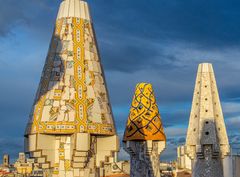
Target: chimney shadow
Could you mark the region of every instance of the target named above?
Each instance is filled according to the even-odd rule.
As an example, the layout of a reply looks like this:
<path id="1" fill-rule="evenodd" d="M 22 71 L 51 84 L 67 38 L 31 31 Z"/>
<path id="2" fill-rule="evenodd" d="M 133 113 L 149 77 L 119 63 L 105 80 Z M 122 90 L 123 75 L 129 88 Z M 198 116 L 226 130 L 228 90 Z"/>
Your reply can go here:
<path id="1" fill-rule="evenodd" d="M 217 130 L 216 124 L 212 119 L 208 119 L 203 122 L 202 123 L 202 129 L 200 137 L 200 145 L 197 145 L 196 150 L 196 157 L 193 161 L 192 177 L 223 177 L 223 162 L 221 156 L 220 146 L 219 139 L 217 134 L 218 128 Z"/>
<path id="2" fill-rule="evenodd" d="M 29 114 L 29 119 L 27 127 L 25 131 L 25 138 L 29 132 L 32 132 L 32 125 L 36 118 L 34 117 L 38 117 L 38 122 L 50 122 L 57 121 L 59 115 L 61 110 L 60 100 L 62 99 L 63 95 L 67 95 L 69 93 L 69 89 L 74 86 L 75 82 L 73 76 L 66 76 L 66 71 L 72 70 L 74 73 L 74 63 L 73 59 L 74 51 L 69 49 L 70 44 L 69 40 L 64 39 L 66 35 L 68 35 L 67 29 L 63 35 L 63 39 L 61 39 L 59 35 L 56 35 L 56 30 L 55 28 L 50 44 L 41 77 L 30 115 Z M 70 117 L 67 115 L 73 108 L 74 101 L 70 98 L 66 99 L 66 101 L 69 105 L 64 112 L 64 117 Z M 49 119 L 39 114 L 40 111 L 41 113 L 46 106 L 50 113 Z M 65 83 L 68 78 L 68 87 Z M 73 58 L 70 61 L 69 58 Z"/>

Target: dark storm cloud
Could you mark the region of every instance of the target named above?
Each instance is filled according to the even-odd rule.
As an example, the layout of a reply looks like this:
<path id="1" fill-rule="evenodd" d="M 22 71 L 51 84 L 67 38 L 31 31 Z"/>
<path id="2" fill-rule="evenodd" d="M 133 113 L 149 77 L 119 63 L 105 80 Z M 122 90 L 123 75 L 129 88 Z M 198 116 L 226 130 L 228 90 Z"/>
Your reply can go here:
<path id="1" fill-rule="evenodd" d="M 54 16 L 52 16 L 52 13 L 57 10 L 56 5 L 57 1 L 53 3 L 49 0 L 43 0 L 45 1 L 37 0 L 31 0 L 33 1 L 25 0 L 20 0 L 22 1 L 14 0 L 5 0 L 4 3 L 1 3 L 0 10 L 0 37 L 3 37 L 9 34 L 13 31 L 16 33 L 16 31 L 14 31 L 14 28 L 21 25 L 26 26 L 31 29 L 31 28 L 35 28 L 35 30 L 42 30 L 41 33 L 43 34 L 48 30 L 49 30 L 48 26 L 51 27 L 53 26 L 53 22 Z M 45 23 L 48 22 L 52 25 L 46 25 L 43 29 L 43 24 L 47 24 Z"/>
<path id="2" fill-rule="evenodd" d="M 178 61 L 174 55 L 166 54 L 158 46 L 151 42 L 140 39 L 132 38 L 129 36 L 125 36 L 125 40 L 123 36 L 110 36 L 111 43 L 109 44 L 102 41 L 101 49 L 101 53 L 104 58 L 103 62 L 104 66 L 107 70 L 113 71 L 130 72 L 128 73 L 134 72 L 145 69 L 161 69 L 165 70 L 172 67 L 177 67 L 173 64 Z M 126 43 L 126 40 L 130 42 Z"/>
<path id="3" fill-rule="evenodd" d="M 189 0 L 181 1 L 175 0 L 171 1 L 165 0 L 161 1 L 155 0 L 150 1 L 144 0 L 129 0 L 96 1 L 90 0 L 93 19 L 94 19 L 104 65 L 105 69 L 126 72 L 134 72 L 141 69 L 147 70 L 147 68 L 163 70 L 171 70 L 177 66 L 182 67 L 191 63 L 196 65 L 204 59 L 212 62 L 217 60 L 216 56 L 210 59 L 207 53 L 204 58 L 201 58 L 195 63 L 185 59 L 178 53 L 174 53 L 173 49 L 180 43 L 185 43 L 183 49 L 187 49 L 191 51 L 194 48 L 202 50 L 202 53 L 206 53 L 209 51 L 223 51 L 233 47 L 237 47 L 240 43 L 240 20 L 238 17 L 240 14 L 240 2 L 232 0 L 228 1 L 221 0 L 219 1 L 214 0 L 206 1 Z M 163 47 L 168 47 L 167 51 L 162 50 Z M 181 63 L 181 65 L 176 65 L 176 63 Z M 189 59 L 192 57 L 190 53 Z"/>
<path id="4" fill-rule="evenodd" d="M 21 4 L 21 1 L 7 0 L 3 2 L 5 3 L 1 3 L 0 10 L 1 13 L 0 18 L 0 34 L 1 36 L 5 36 L 8 32 L 9 33 L 11 27 L 12 27 L 18 23 L 20 23 L 25 22 L 27 18 L 24 13 L 24 10 Z"/>
<path id="5" fill-rule="evenodd" d="M 162 0 L 164 1 L 153 0 L 150 2 L 146 0 L 123 0 L 99 1 L 89 0 L 93 18 L 95 25 L 105 68 L 108 70 L 116 70 L 126 72 L 133 72 L 132 65 L 137 69 L 134 70 L 149 68 L 169 69 L 176 67 L 175 62 L 179 60 L 179 56 L 175 54 L 166 53 L 160 49 L 161 45 L 167 45 L 172 42 L 180 41 L 184 42 L 193 47 L 200 47 L 208 50 L 233 46 L 237 46 L 240 41 L 240 23 L 239 14 L 240 2 L 232 0 L 228 1 L 221 0 L 217 1 L 213 0 L 207 1 L 188 0 L 182 1 L 172 0 L 174 1 Z M 54 20 L 60 1 L 54 1 L 46 0 L 42 1 L 38 0 L 31 1 L 25 0 L 20 1 L 12 0 L 7 0 L 0 8 L 2 12 L 0 18 L 0 34 L 6 34 L 6 32 L 11 31 L 11 27 L 20 23 L 25 23 L 39 35 L 50 37 L 52 30 Z M 153 45 L 152 43 L 158 43 L 160 46 Z M 105 42 L 107 39 L 111 44 Z"/>
<path id="6" fill-rule="evenodd" d="M 238 45 L 240 41 L 240 19 L 238 18 L 240 14 L 240 2 L 236 0 L 225 1 L 207 0 L 200 1 L 192 0 L 179 1 L 175 0 L 170 1 L 166 0 L 161 1 L 155 0 L 150 1 L 146 0 L 122 0 L 100 1 L 88 0 L 91 7 L 93 19 L 96 21 L 95 24 L 96 28 L 100 31 L 104 30 L 106 31 L 118 34 L 123 34 L 127 36 L 131 35 L 149 39 L 159 42 L 162 40 L 181 40 L 194 43 L 205 48 L 214 47 L 234 45 Z M 36 24 L 42 21 L 49 22 L 54 19 L 59 1 L 43 0 L 45 1 L 35 0 L 31 1 L 25 0 L 20 1 L 14 0 L 7 0 L 2 3 L 0 8 L 1 14 L 0 18 L 1 34 L 6 33 L 11 25 L 19 22 L 34 23 Z M 40 17 L 41 14 L 41 18 L 34 18 L 36 17 Z"/>
<path id="7" fill-rule="evenodd" d="M 107 27 L 112 29 L 116 33 L 122 33 L 134 35 L 138 35 L 145 38 L 152 38 L 153 40 L 164 39 L 181 40 L 191 42 L 205 48 L 213 47 L 214 48 L 221 46 L 222 47 L 232 45 L 238 45 L 240 41 L 240 19 L 238 18 L 240 14 L 239 7 L 240 9 L 240 2 L 236 0 L 225 1 L 223 0 L 215 1 L 217 0 L 205 0 L 201 1 L 193 0 L 186 0 L 182 1 L 174 0 L 170 1 L 166 0 L 159 1 L 155 0 L 150 1 L 146 0 L 130 0 L 132 1 L 124 0 L 119 1 L 117 0 L 113 0 L 111 1 L 98 1 L 94 2 L 94 14 L 97 14 L 96 20 L 100 19 Z M 108 18 L 104 18 L 104 16 L 108 16 Z"/>

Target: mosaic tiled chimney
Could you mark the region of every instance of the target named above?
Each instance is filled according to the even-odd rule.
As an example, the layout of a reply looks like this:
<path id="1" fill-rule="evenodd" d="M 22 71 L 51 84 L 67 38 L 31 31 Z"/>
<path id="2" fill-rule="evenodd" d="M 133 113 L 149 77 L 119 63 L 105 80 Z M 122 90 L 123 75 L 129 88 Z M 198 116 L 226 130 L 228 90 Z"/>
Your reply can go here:
<path id="1" fill-rule="evenodd" d="M 35 159 L 35 169 L 43 169 L 44 173 L 52 173 L 54 177 L 81 177 L 98 176 L 99 171 L 105 162 L 113 162 L 115 159 L 114 155 L 119 149 L 119 144 L 116 132 L 111 108 L 99 54 L 92 22 L 89 11 L 88 5 L 85 1 L 79 0 L 64 0 L 60 6 L 52 39 L 42 74 L 41 79 L 25 134 L 25 152 Z"/>
<path id="2" fill-rule="evenodd" d="M 193 98 L 192 107 L 188 128 L 186 142 L 186 149 L 188 156 L 193 160 L 192 175 L 194 177 L 201 177 L 205 176 L 214 177 L 223 177 L 223 171 L 222 160 L 225 156 L 229 154 L 229 145 L 228 138 L 225 126 L 224 119 L 221 106 L 216 82 L 213 69 L 212 64 L 207 63 L 199 64 L 198 71 L 196 81 L 194 94 Z"/>
<path id="3" fill-rule="evenodd" d="M 136 87 L 135 95 L 134 95 L 128 119 L 125 131 L 123 140 L 124 144 L 124 148 L 130 155 L 130 163 L 131 167 L 130 174 L 131 177 L 160 177 L 160 163 L 159 156 L 161 152 L 165 149 L 166 139 L 163 129 L 162 123 L 158 108 L 154 94 L 151 84 L 143 83 L 139 83 Z"/>

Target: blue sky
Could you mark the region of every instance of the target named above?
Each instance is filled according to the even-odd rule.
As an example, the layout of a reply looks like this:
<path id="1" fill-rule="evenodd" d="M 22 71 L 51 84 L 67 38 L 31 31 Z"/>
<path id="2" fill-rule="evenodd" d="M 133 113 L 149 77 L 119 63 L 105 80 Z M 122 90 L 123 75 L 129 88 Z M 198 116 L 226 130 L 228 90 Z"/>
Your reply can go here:
<path id="1" fill-rule="evenodd" d="M 237 144 L 240 140 L 240 83 L 239 79 L 240 69 L 240 1 L 234 0 L 225 1 L 221 0 L 185 0 L 181 1 L 177 0 L 88 0 L 91 10 L 107 82 L 116 123 L 120 137 L 122 136 L 135 86 L 139 82 L 149 82 L 153 84 L 168 141 L 168 146 L 162 157 L 163 160 L 175 159 L 177 145 L 184 143 L 189 116 L 195 79 L 198 64 L 202 62 L 213 62 L 230 142 Z M 23 149 L 23 133 L 34 98 L 49 45 L 60 0 L 5 0 L 0 7 L 0 117 L 1 121 L 0 128 L 0 156 L 7 151 L 13 158 L 17 157 L 17 152 Z M 121 151 L 121 157 L 126 157 L 125 153 Z"/>

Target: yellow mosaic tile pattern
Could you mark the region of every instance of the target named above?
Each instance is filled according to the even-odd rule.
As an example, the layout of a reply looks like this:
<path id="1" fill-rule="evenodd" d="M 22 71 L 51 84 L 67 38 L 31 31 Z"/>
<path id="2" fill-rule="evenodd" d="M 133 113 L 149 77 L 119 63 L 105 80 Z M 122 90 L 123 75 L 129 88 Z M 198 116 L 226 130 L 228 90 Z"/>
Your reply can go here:
<path id="1" fill-rule="evenodd" d="M 33 112 L 30 116 L 29 126 L 27 129 L 27 134 L 36 133 L 59 134 L 70 134 L 78 132 L 86 132 L 95 134 L 110 135 L 115 135 L 115 129 L 110 105 L 109 107 L 108 94 L 105 85 L 105 81 L 102 70 L 92 25 L 90 21 L 73 17 L 69 17 L 67 18 L 62 18 L 57 20 L 55 29 L 48 54 L 43 71 L 37 95 L 33 108 Z"/>
<path id="2" fill-rule="evenodd" d="M 155 98 L 153 90 L 151 84 L 143 83 L 141 83 L 136 86 L 136 90 L 133 99 L 125 131 L 123 141 L 140 140 L 157 140 L 166 141 L 166 138 L 163 129 L 161 119 L 158 108 Z"/>
<path id="3" fill-rule="evenodd" d="M 70 171 L 71 169 L 71 164 L 70 160 L 65 160 L 64 162 L 64 166 L 66 171 Z"/>
<path id="4" fill-rule="evenodd" d="M 59 173 L 59 163 L 55 163 L 54 166 L 53 174 L 58 175 Z"/>

